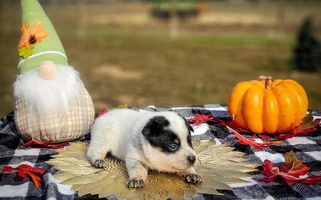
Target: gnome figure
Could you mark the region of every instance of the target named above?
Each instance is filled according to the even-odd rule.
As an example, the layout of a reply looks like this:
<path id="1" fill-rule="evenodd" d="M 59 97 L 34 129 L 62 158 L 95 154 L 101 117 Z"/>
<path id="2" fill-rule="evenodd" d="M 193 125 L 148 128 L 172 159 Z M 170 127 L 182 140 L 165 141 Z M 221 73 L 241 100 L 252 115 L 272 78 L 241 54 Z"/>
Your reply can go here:
<path id="1" fill-rule="evenodd" d="M 72 140 L 81 137 L 89 131 L 94 119 L 94 110 L 92 101 L 79 76 L 79 73 L 72 67 L 68 65 L 66 55 L 60 40 L 53 26 L 40 5 L 37 0 L 21 0 L 22 12 L 22 26 L 21 30 L 22 34 L 18 48 L 20 59 L 18 66 L 19 74 L 14 85 L 15 107 L 15 120 L 18 130 L 26 141 L 34 140 L 42 142 L 50 142 L 54 143 Z"/>

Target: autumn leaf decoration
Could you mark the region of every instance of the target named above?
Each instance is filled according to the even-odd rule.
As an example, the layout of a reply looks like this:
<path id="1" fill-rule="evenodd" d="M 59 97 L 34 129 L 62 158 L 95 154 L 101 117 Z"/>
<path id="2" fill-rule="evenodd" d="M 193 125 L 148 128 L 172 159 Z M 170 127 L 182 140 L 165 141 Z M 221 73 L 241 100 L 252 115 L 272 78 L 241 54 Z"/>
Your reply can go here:
<path id="1" fill-rule="evenodd" d="M 281 177 L 283 180 L 289 184 L 299 183 L 312 184 L 317 184 L 321 182 L 321 176 L 311 175 L 308 174 L 311 168 L 305 165 L 298 159 L 293 151 L 292 151 L 285 154 L 285 163 L 282 163 L 276 166 L 269 160 L 265 160 L 263 164 L 263 171 L 261 171 L 266 177 L 262 179 L 259 179 L 259 181 L 266 181 L 270 182 L 275 180 L 277 177 Z"/>
<path id="2" fill-rule="evenodd" d="M 102 111 L 98 113 L 96 117 L 94 118 L 96 119 L 101 116 L 107 113 L 109 111 L 105 108 L 103 109 L 102 110 Z"/>
<path id="3" fill-rule="evenodd" d="M 63 147 L 69 144 L 69 142 L 64 142 L 56 144 L 51 144 L 50 141 L 45 142 L 41 142 L 33 140 L 32 141 L 26 142 L 22 141 L 22 144 L 20 144 L 24 147 L 31 147 L 35 148 L 40 147 L 45 147 L 54 149 L 58 149 Z"/>
<path id="4" fill-rule="evenodd" d="M 270 145 L 278 143 L 281 143 L 282 141 L 263 142 L 258 142 L 253 138 L 246 138 L 237 132 L 235 130 L 228 127 L 229 130 L 231 130 L 239 141 L 240 144 L 249 145 L 250 145 L 257 149 L 262 150 L 267 146 Z"/>
<path id="5" fill-rule="evenodd" d="M 31 166 L 26 164 L 22 164 L 17 167 L 14 168 L 10 166 L 5 166 L 2 170 L 2 172 L 13 172 L 11 171 L 15 170 L 19 171 L 17 173 L 20 177 L 24 178 L 27 176 L 29 176 L 37 189 L 40 185 L 41 187 L 42 177 L 41 179 L 42 175 L 46 172 L 42 169 L 40 168 L 31 167 Z"/>
<path id="6" fill-rule="evenodd" d="M 226 127 L 228 130 L 232 131 L 236 138 L 239 140 L 240 144 L 249 145 L 253 146 L 254 148 L 262 150 L 265 146 L 277 143 L 279 143 L 282 141 L 262 142 L 258 142 L 253 138 L 246 138 L 237 132 L 238 131 L 252 134 L 250 131 L 243 129 L 237 125 L 234 121 L 229 122 L 219 119 L 215 117 L 210 114 L 196 114 L 195 113 L 194 118 L 190 119 L 189 122 L 195 124 L 193 125 L 198 125 L 202 123 L 205 123 L 209 121 L 215 122 L 220 124 Z"/>
<path id="7" fill-rule="evenodd" d="M 26 59 L 27 58 L 31 55 L 33 54 L 33 49 L 35 45 L 35 43 L 39 42 L 43 39 L 47 37 L 48 33 L 47 31 L 44 31 L 44 26 L 41 22 L 37 22 L 33 25 L 28 24 L 30 23 L 24 23 L 22 26 L 21 31 L 22 33 L 18 47 L 19 55 L 20 56 Z"/>
<path id="8" fill-rule="evenodd" d="M 311 112 L 310 112 L 307 117 L 303 120 L 302 124 L 301 124 L 288 133 L 276 135 L 276 137 L 277 141 L 262 142 L 258 142 L 256 139 L 252 138 L 247 138 L 240 134 L 239 132 L 246 133 L 253 135 L 253 133 L 247 130 L 243 129 L 234 121 L 226 121 L 219 119 L 215 117 L 210 114 L 195 114 L 193 118 L 188 121 L 196 125 L 210 121 L 221 124 L 221 125 L 225 126 L 228 130 L 232 131 L 236 138 L 239 140 L 240 144 L 249 145 L 253 146 L 254 148 L 262 150 L 266 146 L 283 142 L 280 140 L 283 140 L 287 138 L 291 138 L 297 135 L 305 135 L 310 132 L 315 131 L 317 126 L 321 123 L 321 119 L 317 119 L 313 120 L 313 116 Z M 262 134 L 258 134 L 257 136 L 265 140 L 271 140 L 271 137 L 267 135 Z"/>

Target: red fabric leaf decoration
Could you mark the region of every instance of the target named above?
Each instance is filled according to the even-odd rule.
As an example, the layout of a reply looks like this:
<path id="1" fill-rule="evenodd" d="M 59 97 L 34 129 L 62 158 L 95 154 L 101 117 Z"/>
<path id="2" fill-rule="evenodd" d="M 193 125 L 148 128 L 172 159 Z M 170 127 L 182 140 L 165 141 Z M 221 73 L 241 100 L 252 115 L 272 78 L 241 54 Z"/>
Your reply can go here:
<path id="1" fill-rule="evenodd" d="M 40 185 L 41 187 L 42 177 L 41 179 L 42 175 L 46 172 L 43 169 L 39 168 L 31 167 L 31 166 L 26 164 L 22 164 L 15 168 L 14 168 L 10 166 L 5 166 L 2 170 L 2 172 L 12 172 L 12 170 L 18 170 L 17 175 L 23 178 L 24 178 L 27 176 L 29 176 L 37 189 Z"/>
<path id="2" fill-rule="evenodd" d="M 245 132 L 250 133 L 250 131 L 243 129 L 240 127 L 238 125 L 235 121 L 232 121 L 228 122 L 215 117 L 210 114 L 196 114 L 195 113 L 194 118 L 190 119 L 189 122 L 194 124 L 197 125 L 202 124 L 200 123 L 205 123 L 209 121 L 215 122 L 220 124 L 224 126 L 229 126 L 231 128 L 238 130 L 242 132 Z"/>
<path id="3" fill-rule="evenodd" d="M 208 122 L 206 121 L 211 121 L 213 119 L 212 115 L 200 114 L 195 114 L 193 118 L 189 120 L 189 122 L 195 124 L 193 125 L 198 125 L 204 123 Z"/>
<path id="4" fill-rule="evenodd" d="M 256 148 L 262 150 L 265 146 L 277 143 L 281 143 L 281 141 L 276 141 L 260 143 L 256 142 L 252 137 L 248 139 L 239 134 L 237 131 L 248 133 L 252 133 L 251 132 L 240 127 L 238 125 L 235 121 L 228 122 L 217 118 L 213 116 L 210 114 L 195 114 L 193 118 L 188 121 L 196 125 L 210 121 L 218 123 L 226 127 L 234 133 L 234 134 L 239 140 L 241 144 L 250 145 L 251 145 Z M 275 138 L 278 140 L 283 140 L 287 138 L 291 138 L 295 136 L 296 135 L 304 135 L 308 133 L 316 130 L 316 126 L 320 125 L 321 119 L 315 119 L 313 122 L 313 116 L 311 112 L 308 115 L 305 119 L 302 124 L 290 132 L 285 134 L 280 134 Z M 269 140 L 272 138 L 266 135 L 259 134 L 258 137 L 260 137 L 265 140 Z"/>
<path id="5" fill-rule="evenodd" d="M 265 140 L 269 140 L 272 138 L 270 136 L 262 134 L 257 134 L 257 136 Z"/>
<path id="6" fill-rule="evenodd" d="M 100 113 L 98 113 L 96 118 L 94 119 L 96 119 L 104 114 L 108 112 L 109 111 L 105 108 L 103 109 L 102 110 Z"/>
<path id="7" fill-rule="evenodd" d="M 263 164 L 263 169 L 262 173 L 266 175 L 266 177 L 262 179 L 258 179 L 261 181 L 272 181 L 276 179 L 276 178 L 280 176 L 283 180 L 289 184 L 298 183 L 312 184 L 316 184 L 321 182 L 321 176 L 311 175 L 312 176 L 307 175 L 311 168 L 303 164 L 301 160 L 298 159 L 293 151 L 292 151 L 285 154 L 285 163 L 282 163 L 277 166 L 276 166 L 269 160 L 265 160 Z"/>
<path id="8" fill-rule="evenodd" d="M 275 180 L 279 175 L 278 176 L 279 172 L 279 169 L 276 167 L 274 165 L 270 160 L 265 160 L 263 163 L 263 169 L 265 169 L 261 172 L 263 173 L 267 176 L 266 177 L 262 179 L 259 180 L 263 181 L 270 181 L 268 182 Z"/>
<path id="9" fill-rule="evenodd" d="M 312 175 L 302 180 L 300 183 L 309 184 L 317 184 L 321 182 L 321 176 Z"/>
<path id="10" fill-rule="evenodd" d="M 253 138 L 250 138 L 248 139 L 239 134 L 236 130 L 243 132 L 251 133 L 252 132 L 243 129 L 237 125 L 234 121 L 230 122 L 227 122 L 225 121 L 212 116 L 211 114 L 206 114 L 208 115 L 202 114 L 195 114 L 193 118 L 188 121 L 196 125 L 210 121 L 218 123 L 224 126 L 228 129 L 232 131 L 238 140 L 239 140 L 240 144 L 249 145 L 253 146 L 254 148 L 262 150 L 265 146 L 277 143 L 281 143 L 281 141 L 276 141 L 260 143 L 256 142 Z"/>
<path id="11" fill-rule="evenodd" d="M 281 134 L 277 135 L 276 139 L 279 140 L 283 140 L 287 138 L 291 138 L 295 136 L 296 135 L 305 135 L 310 132 L 315 131 L 317 126 L 321 123 L 321 119 L 317 119 L 313 120 L 313 116 L 311 111 L 306 118 L 304 120 L 301 125 L 298 126 L 290 132 L 289 133 Z M 193 118 L 188 121 L 196 125 L 210 121 L 212 121 L 218 123 L 222 125 L 227 126 L 238 131 L 247 133 L 251 133 L 251 132 L 240 127 L 238 125 L 235 121 L 231 121 L 229 122 L 219 119 L 215 117 L 210 114 L 195 114 Z M 260 135 L 258 136 L 266 140 L 270 140 L 270 136 L 258 134 Z"/>
<path id="12" fill-rule="evenodd" d="M 310 171 L 311 168 L 305 165 L 298 159 L 293 151 L 292 151 L 285 154 L 285 163 L 277 165 L 279 166 L 277 167 L 281 170 L 280 171 L 289 175 L 298 176 L 303 175 Z"/>
<path id="13" fill-rule="evenodd" d="M 63 147 L 69 144 L 69 142 L 65 142 L 57 144 L 50 144 L 50 141 L 46 142 L 41 142 L 33 140 L 29 142 L 22 142 L 22 144 L 21 145 L 25 147 L 29 147 L 29 146 L 34 148 L 39 147 L 46 147 L 54 149 L 58 149 Z"/>
<path id="14" fill-rule="evenodd" d="M 240 144 L 249 145 L 250 145 L 257 149 L 263 150 L 265 146 L 271 145 L 277 143 L 281 143 L 281 141 L 266 142 L 260 143 L 255 141 L 255 139 L 251 138 L 246 138 L 234 130 L 229 127 L 226 127 L 230 130 L 233 131 L 234 134 L 239 141 Z"/>

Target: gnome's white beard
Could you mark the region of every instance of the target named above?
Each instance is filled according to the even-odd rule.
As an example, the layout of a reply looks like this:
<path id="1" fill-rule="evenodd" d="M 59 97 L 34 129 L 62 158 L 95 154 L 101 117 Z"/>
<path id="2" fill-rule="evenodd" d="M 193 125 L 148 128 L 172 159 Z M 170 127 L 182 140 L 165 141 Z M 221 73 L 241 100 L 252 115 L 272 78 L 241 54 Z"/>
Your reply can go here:
<path id="1" fill-rule="evenodd" d="M 23 99 L 28 108 L 30 114 L 35 114 L 39 116 L 44 118 L 52 112 L 57 113 L 62 117 L 66 112 L 71 104 L 76 104 L 79 100 L 79 96 L 83 90 L 83 84 L 79 77 L 79 73 L 70 66 L 57 66 L 57 70 L 56 75 L 53 79 L 47 80 L 42 78 L 39 74 L 37 69 L 29 71 L 22 75 L 19 75 L 14 85 L 14 94 L 16 98 Z"/>

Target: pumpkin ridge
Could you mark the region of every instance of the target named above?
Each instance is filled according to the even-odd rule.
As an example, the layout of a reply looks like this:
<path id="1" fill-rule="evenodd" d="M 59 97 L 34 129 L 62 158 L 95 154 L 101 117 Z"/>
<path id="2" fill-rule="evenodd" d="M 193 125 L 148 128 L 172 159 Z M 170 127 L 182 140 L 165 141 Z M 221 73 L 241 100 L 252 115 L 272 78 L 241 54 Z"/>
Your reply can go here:
<path id="1" fill-rule="evenodd" d="M 293 123 L 295 120 L 297 111 L 296 102 L 293 96 L 292 92 L 289 88 L 288 84 L 282 82 L 280 86 L 275 88 L 279 88 L 281 93 L 279 99 L 279 111 L 280 109 L 279 123 L 278 132 L 281 133 L 285 133 L 293 129 L 294 127 Z"/>
<path id="2" fill-rule="evenodd" d="M 302 105 L 302 106 L 297 108 L 297 110 L 294 123 L 293 124 L 293 128 L 300 125 L 302 121 L 302 119 L 306 116 L 306 112 L 307 108 L 303 98 L 305 98 L 301 95 L 303 94 L 299 95 L 295 95 L 296 92 L 297 93 L 301 93 L 298 88 L 295 85 L 289 84 L 289 87 L 292 88 L 293 91 L 295 91 L 295 93 L 294 92 L 291 93 L 296 105 Z M 303 105 L 304 109 L 301 108 Z"/>
<path id="3" fill-rule="evenodd" d="M 279 116 L 278 108 L 278 104 L 272 88 L 270 89 L 266 89 L 265 92 L 263 102 L 263 132 L 266 133 L 271 133 L 269 134 L 275 133 L 278 127 L 278 114 Z"/>
<path id="4" fill-rule="evenodd" d="M 245 121 L 250 130 L 254 132 L 258 132 L 258 133 L 262 132 L 263 128 L 262 115 L 263 100 L 264 90 L 261 86 L 255 85 L 254 86 L 248 89 L 244 95 L 243 104 L 244 102 L 243 109 L 243 116 L 244 114 L 246 120 Z"/>

